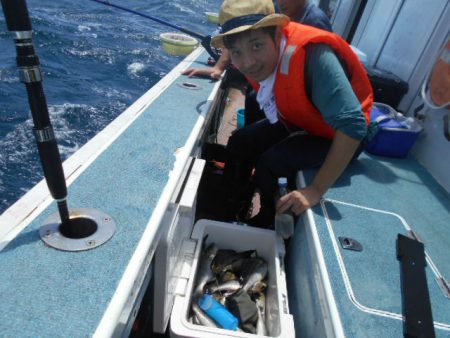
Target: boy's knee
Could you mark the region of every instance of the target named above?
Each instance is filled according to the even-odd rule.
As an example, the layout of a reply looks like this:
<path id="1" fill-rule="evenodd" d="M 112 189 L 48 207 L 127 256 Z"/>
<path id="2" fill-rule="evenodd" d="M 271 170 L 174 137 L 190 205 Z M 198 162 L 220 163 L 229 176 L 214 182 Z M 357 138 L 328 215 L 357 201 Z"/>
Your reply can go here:
<path id="1" fill-rule="evenodd" d="M 280 162 L 277 154 L 271 149 L 269 149 L 269 150 L 263 153 L 259 158 L 257 164 L 257 168 L 262 170 L 263 171 L 277 171 L 277 166 L 278 166 Z"/>
<path id="2" fill-rule="evenodd" d="M 289 182 L 295 182 L 295 174 L 296 170 L 294 170 L 285 162 L 277 151 L 271 149 L 261 155 L 257 163 L 255 173 L 255 183 L 260 189 L 271 193 L 276 190 L 278 185 L 277 181 L 279 177 L 287 177 Z"/>
<path id="3" fill-rule="evenodd" d="M 275 190 L 277 177 L 276 176 L 276 172 L 274 167 L 275 163 L 273 158 L 269 152 L 264 152 L 258 160 L 256 167 L 254 180 L 257 187 L 264 192 L 270 192 Z"/>
<path id="4" fill-rule="evenodd" d="M 250 135 L 249 135 L 242 129 L 236 131 L 233 135 L 231 135 L 228 141 L 227 146 L 228 151 L 232 154 L 240 154 L 245 153 L 249 151 L 252 151 L 252 141 Z"/>

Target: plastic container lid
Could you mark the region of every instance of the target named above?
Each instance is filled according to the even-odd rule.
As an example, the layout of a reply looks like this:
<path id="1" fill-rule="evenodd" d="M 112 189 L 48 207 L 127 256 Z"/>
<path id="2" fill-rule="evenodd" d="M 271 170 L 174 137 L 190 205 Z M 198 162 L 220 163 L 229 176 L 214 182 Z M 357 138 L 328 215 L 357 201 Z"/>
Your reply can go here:
<path id="1" fill-rule="evenodd" d="M 279 177 L 278 180 L 278 184 L 287 185 L 287 178 L 285 177 Z"/>

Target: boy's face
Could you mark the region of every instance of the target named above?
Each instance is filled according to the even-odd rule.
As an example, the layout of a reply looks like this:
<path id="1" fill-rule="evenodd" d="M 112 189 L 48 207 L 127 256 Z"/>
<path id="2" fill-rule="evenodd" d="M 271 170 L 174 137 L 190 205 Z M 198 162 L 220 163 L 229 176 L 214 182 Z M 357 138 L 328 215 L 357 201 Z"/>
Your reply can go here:
<path id="1" fill-rule="evenodd" d="M 258 82 L 266 79 L 276 68 L 279 52 L 279 44 L 281 36 L 277 31 L 276 35 L 275 42 L 269 34 L 261 29 L 256 29 L 237 37 L 233 43 L 229 46 L 232 62 L 243 74 Z"/>

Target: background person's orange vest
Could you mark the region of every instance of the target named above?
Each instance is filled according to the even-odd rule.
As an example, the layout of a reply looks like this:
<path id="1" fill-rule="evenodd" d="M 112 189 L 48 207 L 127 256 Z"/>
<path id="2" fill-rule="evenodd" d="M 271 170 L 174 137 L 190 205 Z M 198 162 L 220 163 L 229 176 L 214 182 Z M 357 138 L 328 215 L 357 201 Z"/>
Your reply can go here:
<path id="1" fill-rule="evenodd" d="M 436 62 L 432 71 L 430 79 L 431 97 L 434 103 L 438 106 L 447 106 L 447 109 L 450 109 L 450 44 L 450 40 L 448 40 L 443 50 L 441 55 Z"/>
<path id="2" fill-rule="evenodd" d="M 283 32 L 287 39 L 286 47 L 278 67 L 274 88 L 277 107 L 281 118 L 289 123 L 304 129 L 311 134 L 331 139 L 336 131 L 327 123 L 308 97 L 306 89 L 304 72 L 306 56 L 305 51 L 306 45 L 310 43 L 323 43 L 329 45 L 335 52 L 339 58 L 345 62 L 349 79 L 353 89 L 360 103 L 368 125 L 370 121 L 370 112 L 373 101 L 373 94 L 371 85 L 364 68 L 357 56 L 346 42 L 337 35 L 312 27 L 292 22 L 284 28 Z M 255 82 L 249 79 L 253 87 L 257 90 L 260 86 Z"/>

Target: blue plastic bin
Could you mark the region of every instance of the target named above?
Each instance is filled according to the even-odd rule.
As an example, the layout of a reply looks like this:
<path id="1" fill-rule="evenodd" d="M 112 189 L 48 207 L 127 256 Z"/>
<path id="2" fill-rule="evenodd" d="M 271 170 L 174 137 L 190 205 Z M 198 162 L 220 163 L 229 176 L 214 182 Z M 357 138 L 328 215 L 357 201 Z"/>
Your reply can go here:
<path id="1" fill-rule="evenodd" d="M 375 121 L 378 122 L 378 131 L 371 140 L 366 148 L 368 152 L 376 155 L 399 158 L 405 158 L 415 143 L 422 129 L 418 122 L 413 118 L 408 118 L 397 112 L 391 107 L 387 105 L 379 103 L 375 103 L 371 112 L 371 121 Z"/>

